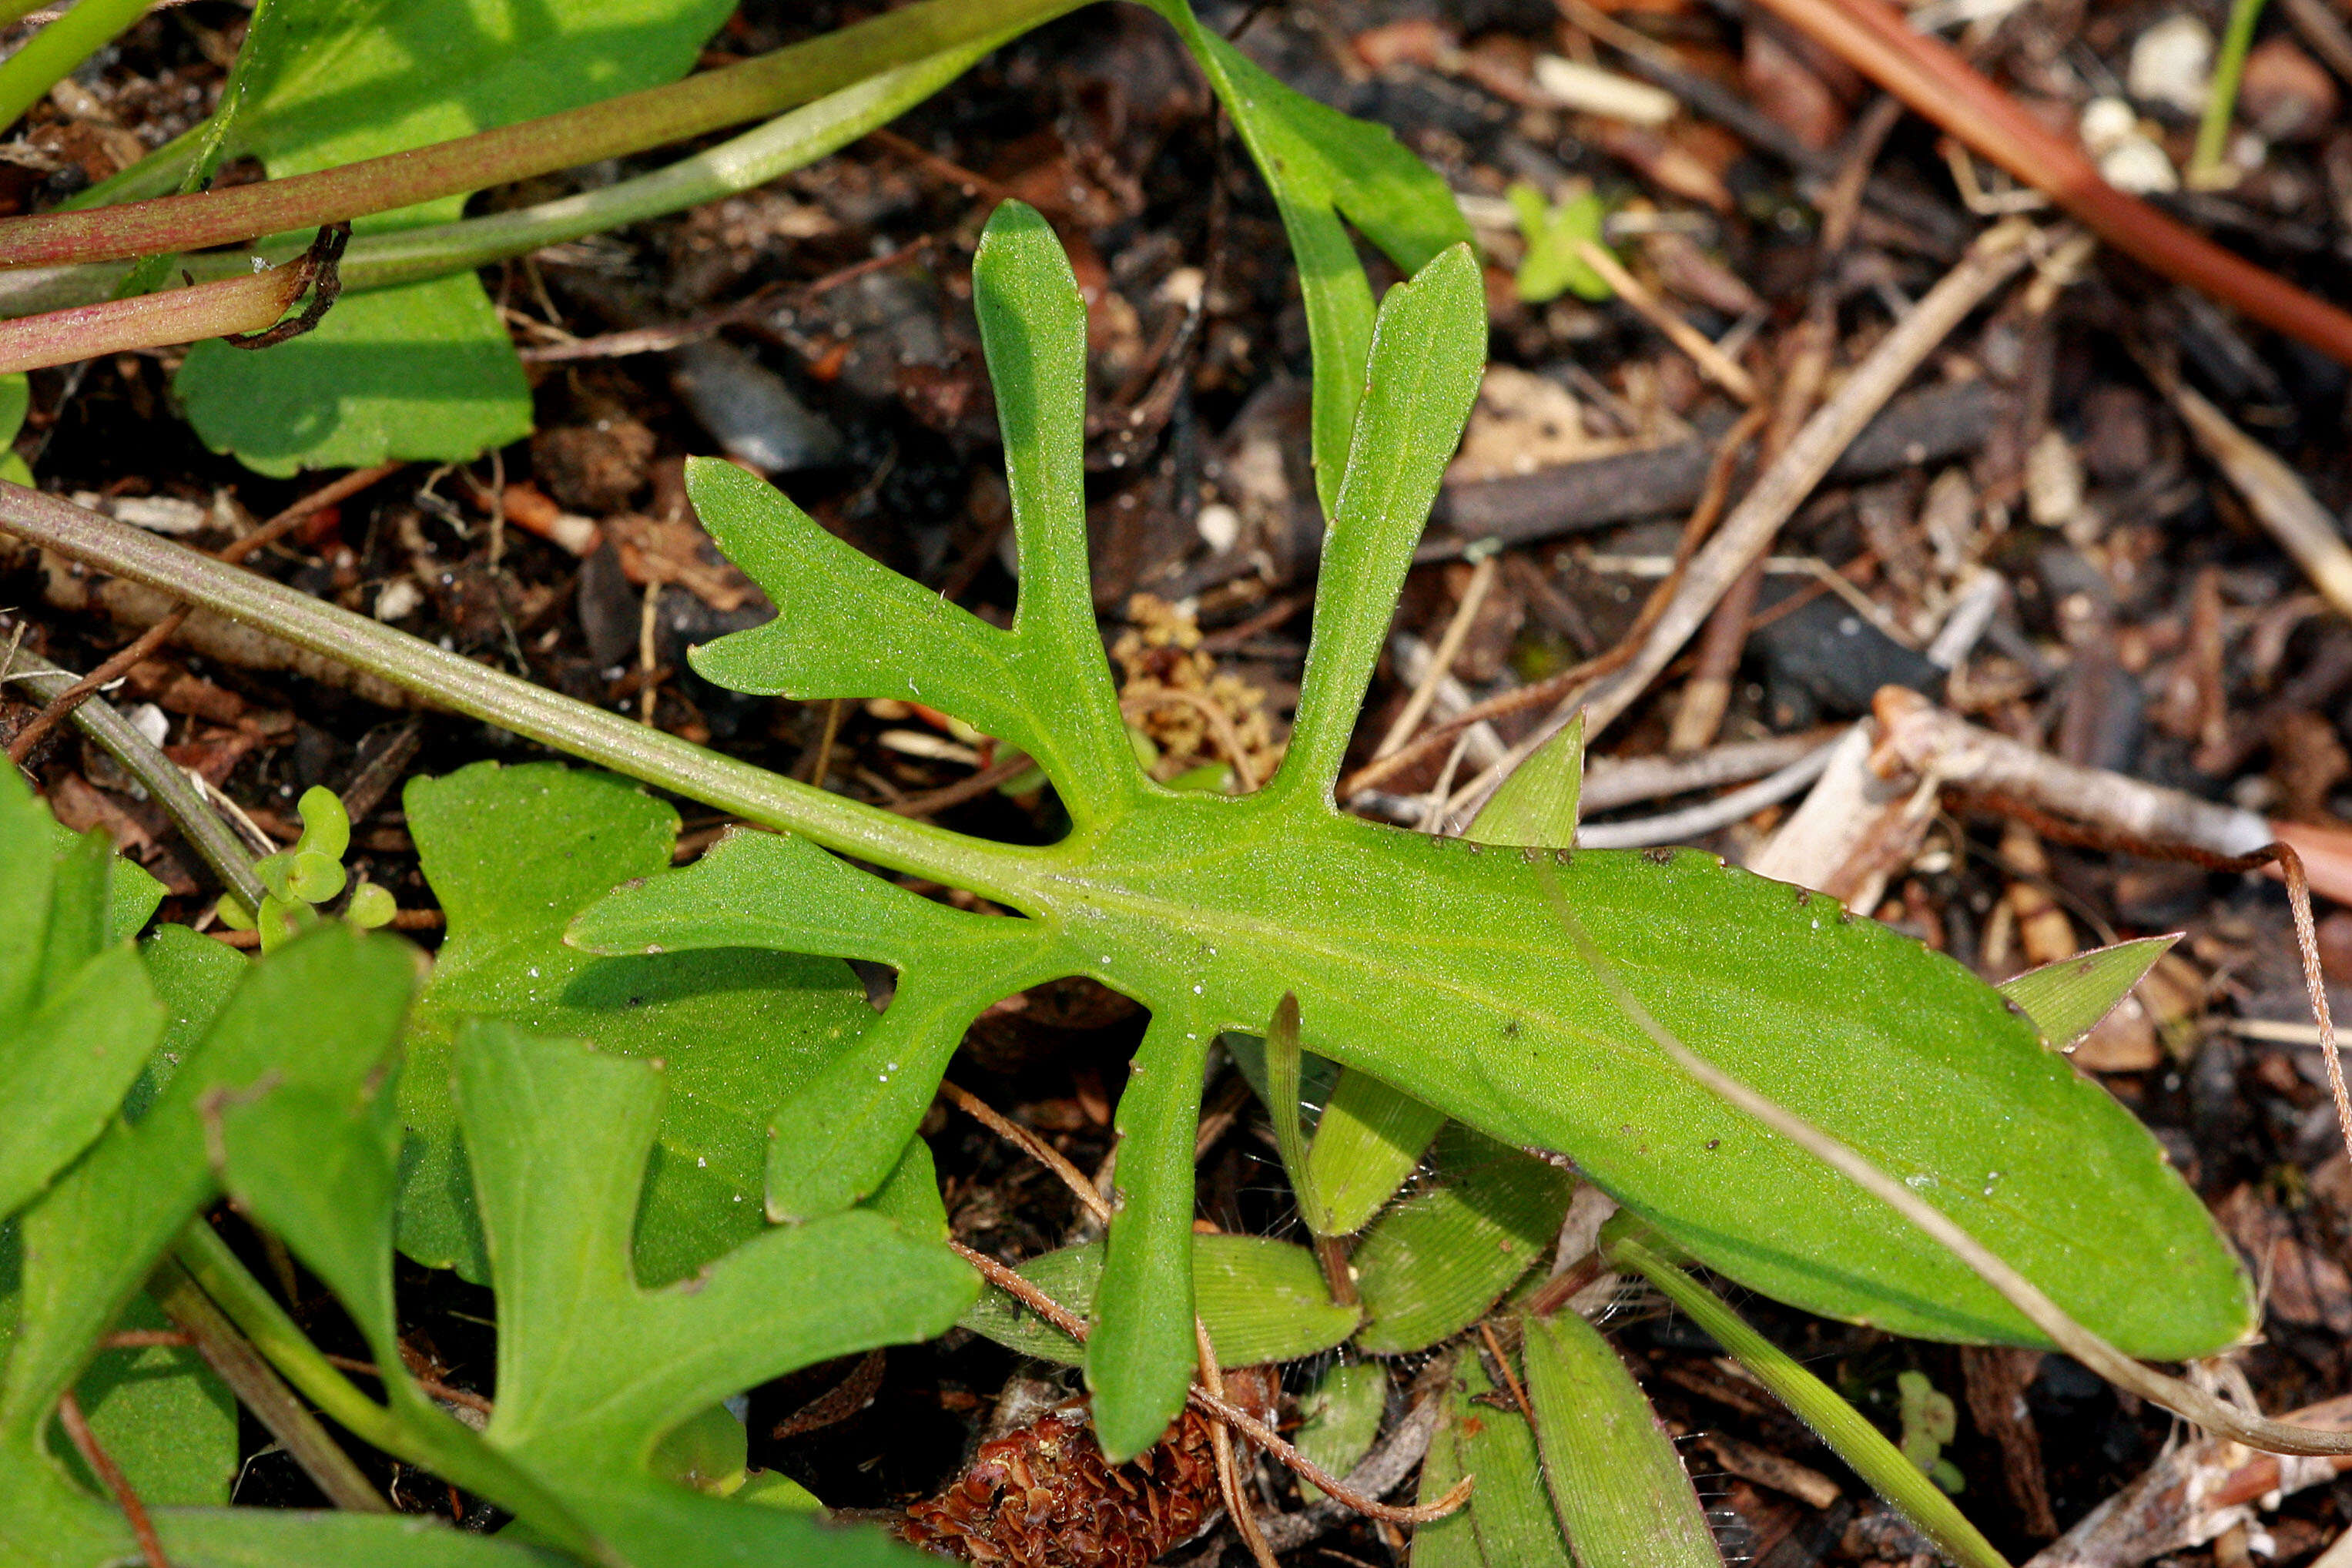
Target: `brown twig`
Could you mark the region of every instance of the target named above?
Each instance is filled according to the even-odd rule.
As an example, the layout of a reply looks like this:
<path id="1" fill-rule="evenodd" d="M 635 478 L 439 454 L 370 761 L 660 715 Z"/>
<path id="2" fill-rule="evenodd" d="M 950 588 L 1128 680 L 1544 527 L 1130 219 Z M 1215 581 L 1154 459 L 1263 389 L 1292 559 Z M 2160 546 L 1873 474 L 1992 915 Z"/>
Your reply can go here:
<path id="1" fill-rule="evenodd" d="M 916 817 L 927 816 L 984 795 L 1035 766 L 1032 760 L 1016 752 L 1004 756 L 957 783 L 889 804 L 886 808 L 896 815 Z"/>
<path id="2" fill-rule="evenodd" d="M 99 1441 L 86 1421 L 74 1393 L 69 1387 L 59 1395 L 58 1415 L 72 1444 L 89 1468 L 114 1497 L 127 1521 L 149 1568 L 170 1568 L 170 1563 L 145 1508 L 127 1479 Z"/>
<path id="3" fill-rule="evenodd" d="M 6 751 L 10 761 L 21 768 L 42 741 L 87 698 L 116 680 L 163 646 L 192 615 L 192 606 L 183 605 L 51 700 L 9 743 Z"/>
<path id="4" fill-rule="evenodd" d="M 1422 1524 L 1447 1517 L 1467 1501 L 1475 1485 L 1475 1477 L 1465 1476 L 1433 1503 L 1407 1507 L 1386 1504 L 1355 1491 L 1312 1462 L 1271 1428 L 1237 1407 L 1196 1386 L 1188 1391 L 1188 1400 L 1194 1408 L 1231 1425 L 1293 1472 L 1346 1507 L 1367 1517 L 1393 1524 Z"/>
<path id="5" fill-rule="evenodd" d="M 1767 7 L 1979 153 L 2047 195 L 2105 241 L 2133 258 L 2345 363 L 2352 364 L 2352 316 L 2236 256 L 2106 182 L 2078 147 L 2045 126 L 1942 40 L 1916 31 L 1885 0 L 1763 0 Z"/>
<path id="6" fill-rule="evenodd" d="M 428 1396 L 475 1411 L 487 1417 L 493 1414 L 493 1402 L 482 1395 L 452 1386 L 435 1379 L 412 1373 L 412 1379 Z M 381 1382 L 385 1381 L 375 1363 L 362 1359 L 321 1352 L 324 1360 L 340 1369 L 359 1373 Z"/>
<path id="7" fill-rule="evenodd" d="M 1475 704 L 1430 726 L 1419 738 L 1387 756 L 1367 764 L 1343 782 L 1338 795 L 1343 801 L 1442 752 L 1459 732 L 1481 721 L 1558 702 L 1563 696 L 1621 668 L 1633 658 L 1647 632 L 1672 601 L 1700 544 L 1721 514 L 1742 452 L 1769 416 L 1764 408 L 1751 407 L 1726 434 L 1712 459 L 1702 493 L 1687 519 L 1677 544 L 1673 569 L 1651 594 L 1625 637 L 1608 652 L 1535 682 Z"/>
<path id="8" fill-rule="evenodd" d="M 119 1350 L 157 1348 L 183 1348 L 194 1346 L 196 1342 L 194 1335 L 183 1330 L 129 1330 L 110 1331 L 100 1340 L 99 1348 L 102 1350 Z"/>
<path id="9" fill-rule="evenodd" d="M 1753 377 L 1695 327 L 1676 314 L 1627 270 L 1606 247 L 1591 239 L 1580 239 L 1575 249 L 1580 259 L 1603 279 L 1623 302 L 1641 315 L 1692 361 L 1699 371 L 1745 404 L 1754 404 L 1760 395 Z"/>
<path id="10" fill-rule="evenodd" d="M 1279 1568 L 1244 1490 L 1229 1425 L 1222 1421 L 1210 1422 L 1212 1449 L 1221 1491 L 1230 1521 L 1258 1568 Z M 1196 1314 L 1194 1319 L 1198 1374 L 1202 1386 L 1209 1395 L 1223 1401 L 1226 1391 L 1214 1347 L 1204 1323 Z"/>
<path id="11" fill-rule="evenodd" d="M 1063 1182 L 1077 1198 L 1082 1207 L 1099 1223 L 1109 1224 L 1112 1209 L 1098 1191 L 1074 1164 L 1029 1130 L 1015 1123 L 952 1081 L 942 1079 L 939 1093 L 1010 1143 L 1023 1150 Z"/>

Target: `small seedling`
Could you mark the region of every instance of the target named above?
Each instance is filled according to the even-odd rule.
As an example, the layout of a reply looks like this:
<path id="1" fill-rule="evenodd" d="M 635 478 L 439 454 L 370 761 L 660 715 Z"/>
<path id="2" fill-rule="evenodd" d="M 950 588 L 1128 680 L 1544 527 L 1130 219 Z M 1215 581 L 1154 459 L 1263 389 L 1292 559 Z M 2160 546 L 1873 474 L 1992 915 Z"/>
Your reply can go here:
<path id="1" fill-rule="evenodd" d="M 350 820 L 339 797 L 331 791 L 313 785 L 297 802 L 304 828 L 294 847 L 261 858 L 252 868 L 267 892 L 257 910 L 248 910 L 232 896 L 221 899 L 217 914 L 223 926 L 240 931 L 258 930 L 261 950 L 268 952 L 318 922 L 320 908 L 341 897 L 351 883 L 343 861 L 350 845 Z M 388 924 L 398 911 L 389 889 L 363 880 L 352 889 L 342 918 L 354 926 L 370 930 Z"/>

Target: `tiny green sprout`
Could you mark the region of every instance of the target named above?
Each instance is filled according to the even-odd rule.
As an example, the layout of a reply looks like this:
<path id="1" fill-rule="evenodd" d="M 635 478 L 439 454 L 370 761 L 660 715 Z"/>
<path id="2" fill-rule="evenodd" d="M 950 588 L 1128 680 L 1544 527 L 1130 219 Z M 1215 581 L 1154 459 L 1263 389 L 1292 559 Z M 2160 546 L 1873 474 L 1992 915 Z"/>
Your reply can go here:
<path id="1" fill-rule="evenodd" d="M 1587 192 L 1551 203 L 1533 185 L 1520 181 L 1506 194 L 1517 216 L 1527 248 L 1514 280 L 1521 300 L 1542 304 L 1569 290 L 1591 302 L 1609 299 L 1612 291 L 1609 284 L 1578 254 L 1580 241 L 1600 242 L 1606 210 L 1599 195 Z"/>
<path id="2" fill-rule="evenodd" d="M 297 802 L 304 830 L 293 847 L 257 860 L 254 870 L 267 890 L 257 911 L 249 911 L 233 898 L 224 898 L 217 908 L 220 923 L 233 930 L 259 930 L 261 949 L 269 952 L 292 936 L 318 922 L 317 908 L 340 897 L 352 883 L 342 859 L 350 845 L 350 818 L 338 795 L 327 789 L 313 785 Z M 380 886 L 362 882 L 353 891 L 345 915 L 354 926 L 372 928 L 387 924 L 397 911 L 391 894 Z"/>
<path id="3" fill-rule="evenodd" d="M 1964 1489 L 1964 1477 L 1951 1462 L 1942 1457 L 1942 1449 L 1957 1436 L 1957 1410 L 1951 1398 L 1936 1388 L 1926 1373 L 1907 1370 L 1897 1376 L 1902 1453 L 1947 1492 L 1957 1495 Z"/>
<path id="4" fill-rule="evenodd" d="M 379 884 L 363 881 L 355 888 L 346 907 L 345 919 L 351 923 L 363 929 L 373 929 L 388 924 L 398 911 L 391 891 Z"/>

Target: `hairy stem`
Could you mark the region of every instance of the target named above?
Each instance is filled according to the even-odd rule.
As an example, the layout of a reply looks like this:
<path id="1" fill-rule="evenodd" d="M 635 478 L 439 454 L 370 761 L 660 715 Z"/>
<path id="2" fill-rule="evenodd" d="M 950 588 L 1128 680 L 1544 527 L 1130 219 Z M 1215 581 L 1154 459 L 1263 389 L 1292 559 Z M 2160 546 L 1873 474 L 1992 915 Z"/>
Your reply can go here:
<path id="1" fill-rule="evenodd" d="M 698 746 L 490 668 L 348 611 L 26 487 L 0 482 L 0 529 L 117 576 L 147 584 L 329 658 L 365 670 L 450 709 L 770 827 L 800 833 L 845 854 L 1017 903 L 1034 879 L 1037 852 L 992 845 L 891 815 Z"/>
<path id="2" fill-rule="evenodd" d="M 409 206 L 636 152 L 782 111 L 875 75 L 992 37 L 1032 26 L 1075 7 L 1082 0 L 921 0 L 914 5 L 719 70 L 466 137 L 310 174 L 225 190 L 0 221 L 0 268 L 57 265 L 203 248 Z"/>

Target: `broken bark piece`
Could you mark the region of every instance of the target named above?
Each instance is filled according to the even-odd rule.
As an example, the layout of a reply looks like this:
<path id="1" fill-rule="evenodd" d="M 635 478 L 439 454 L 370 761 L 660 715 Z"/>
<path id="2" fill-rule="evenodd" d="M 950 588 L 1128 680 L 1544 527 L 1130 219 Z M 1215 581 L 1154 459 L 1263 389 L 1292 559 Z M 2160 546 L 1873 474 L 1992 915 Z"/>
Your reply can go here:
<path id="1" fill-rule="evenodd" d="M 1433 521 L 1469 538 L 1519 542 L 1688 509 L 1702 493 L 1714 443 L 1700 439 L 1491 479 L 1449 484 L 1443 489 Z M 1833 479 L 1863 479 L 1973 452 L 1987 440 L 2011 395 L 1989 381 L 1974 380 L 1916 391 L 1895 399 L 1863 430 L 1829 472 Z M 1426 545 L 1422 555 L 1458 553 L 1459 546 Z"/>

